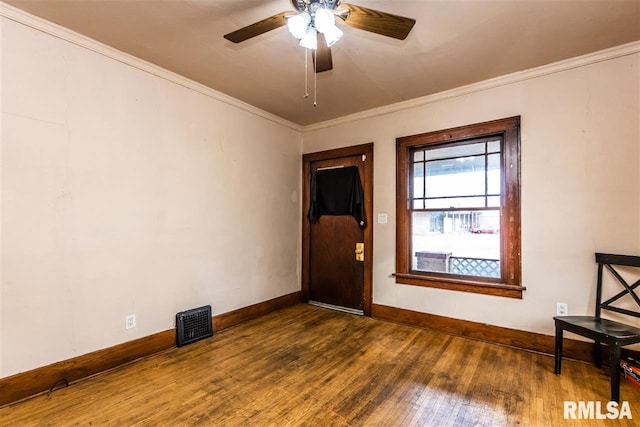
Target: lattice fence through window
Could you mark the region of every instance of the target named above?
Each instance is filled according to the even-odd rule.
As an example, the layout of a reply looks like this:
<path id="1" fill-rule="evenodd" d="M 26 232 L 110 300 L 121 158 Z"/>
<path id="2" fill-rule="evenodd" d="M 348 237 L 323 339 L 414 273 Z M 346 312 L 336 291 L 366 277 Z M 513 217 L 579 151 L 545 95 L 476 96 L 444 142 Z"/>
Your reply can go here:
<path id="1" fill-rule="evenodd" d="M 500 277 L 500 261 L 498 260 L 473 258 L 452 257 L 450 258 L 449 273 L 485 277 Z"/>

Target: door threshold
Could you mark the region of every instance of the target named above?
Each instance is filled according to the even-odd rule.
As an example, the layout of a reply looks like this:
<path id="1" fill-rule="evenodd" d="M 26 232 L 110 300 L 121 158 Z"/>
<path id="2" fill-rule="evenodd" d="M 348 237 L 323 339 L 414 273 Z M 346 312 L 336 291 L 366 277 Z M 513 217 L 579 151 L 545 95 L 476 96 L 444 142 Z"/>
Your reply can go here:
<path id="1" fill-rule="evenodd" d="M 351 314 L 363 316 L 364 314 L 363 310 L 360 310 L 347 307 L 338 306 L 330 304 L 315 301 L 309 300 L 308 304 L 312 305 L 333 310 L 339 311 Z"/>

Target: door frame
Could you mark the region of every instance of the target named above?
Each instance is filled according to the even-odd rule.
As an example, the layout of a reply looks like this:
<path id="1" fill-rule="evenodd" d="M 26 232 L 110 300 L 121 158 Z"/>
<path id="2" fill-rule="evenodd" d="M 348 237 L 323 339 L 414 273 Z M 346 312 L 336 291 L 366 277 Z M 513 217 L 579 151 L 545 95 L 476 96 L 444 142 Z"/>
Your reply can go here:
<path id="1" fill-rule="evenodd" d="M 359 145 L 311 153 L 303 154 L 303 178 L 302 191 L 303 195 L 302 206 L 302 261 L 301 290 L 303 303 L 309 301 L 310 225 L 307 217 L 310 201 L 310 195 L 311 163 L 316 161 L 327 160 L 358 155 L 366 155 L 363 174 L 365 182 L 363 188 L 364 196 L 365 220 L 367 225 L 364 231 L 365 257 L 364 265 L 363 312 L 365 316 L 371 316 L 372 298 L 373 237 L 373 227 L 374 223 L 373 206 L 373 143 Z"/>

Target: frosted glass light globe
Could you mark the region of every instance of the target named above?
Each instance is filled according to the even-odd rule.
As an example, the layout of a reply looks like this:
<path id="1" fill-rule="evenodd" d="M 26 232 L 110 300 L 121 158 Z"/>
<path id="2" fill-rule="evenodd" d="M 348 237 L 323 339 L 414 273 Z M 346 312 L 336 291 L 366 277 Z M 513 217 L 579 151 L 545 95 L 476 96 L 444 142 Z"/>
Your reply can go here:
<path id="1" fill-rule="evenodd" d="M 294 37 L 298 39 L 302 39 L 305 35 L 309 26 L 311 21 L 311 16 L 306 12 L 304 12 L 299 14 L 289 17 L 287 22 L 287 26 L 290 32 Z"/>
<path id="2" fill-rule="evenodd" d="M 322 33 L 325 33 L 331 29 L 331 28 L 335 28 L 335 18 L 332 12 L 327 9 L 323 8 L 319 8 L 315 14 L 315 21 L 314 19 L 316 30 Z"/>
<path id="3" fill-rule="evenodd" d="M 304 47 L 307 49 L 313 49 L 313 50 L 317 49 L 317 33 L 316 29 L 311 26 L 309 26 L 304 36 L 300 42 L 300 46 Z"/>

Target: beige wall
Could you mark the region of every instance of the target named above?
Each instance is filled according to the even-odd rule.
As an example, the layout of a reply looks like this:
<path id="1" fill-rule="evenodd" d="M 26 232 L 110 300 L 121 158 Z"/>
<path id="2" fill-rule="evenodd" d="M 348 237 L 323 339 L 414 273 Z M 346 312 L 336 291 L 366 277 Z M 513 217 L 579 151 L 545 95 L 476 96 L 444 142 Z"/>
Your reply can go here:
<path id="1" fill-rule="evenodd" d="M 556 302 L 567 302 L 571 314 L 591 314 L 594 300 L 595 266 L 594 251 L 640 254 L 639 156 L 640 152 L 640 85 L 639 56 L 635 54 L 519 81 L 458 96 L 439 96 L 437 100 L 403 110 L 354 121 L 344 119 L 326 127 L 317 126 L 304 131 L 304 152 L 308 153 L 337 147 L 374 142 L 374 220 L 380 212 L 389 214 L 389 224 L 374 224 L 374 252 L 373 303 L 552 335 Z M 522 249 L 523 285 L 527 287 L 521 300 L 396 284 L 390 275 L 395 269 L 395 138 L 518 115 L 522 118 Z"/>
<path id="2" fill-rule="evenodd" d="M 209 303 L 217 314 L 293 292 L 300 289 L 300 196 L 302 139 L 305 153 L 370 142 L 375 142 L 375 183 L 374 214 L 388 213 L 389 224 L 374 224 L 374 303 L 537 332 L 551 333 L 556 301 L 568 302 L 571 314 L 592 310 L 595 251 L 640 253 L 640 121 L 639 53 L 456 96 L 446 96 L 413 107 L 360 120 L 346 119 L 302 131 L 278 120 L 229 103 L 7 19 L 2 19 L 2 74 L 0 256 L 0 378 L 172 328 L 175 312 Z M 518 115 L 522 116 L 522 233 L 524 299 L 517 300 L 395 284 L 391 276 L 395 260 L 395 137 Z M 124 331 L 124 315 L 135 312 L 139 326 Z"/>
<path id="3" fill-rule="evenodd" d="M 2 23 L 2 142 L 1 175 L 2 182 L 0 378 L 175 327 L 175 312 L 211 303 L 215 315 L 300 290 L 300 234 L 301 130 L 261 117 L 71 43 L 3 18 Z M 137 314 L 137 328 L 124 330 L 125 314 Z"/>

